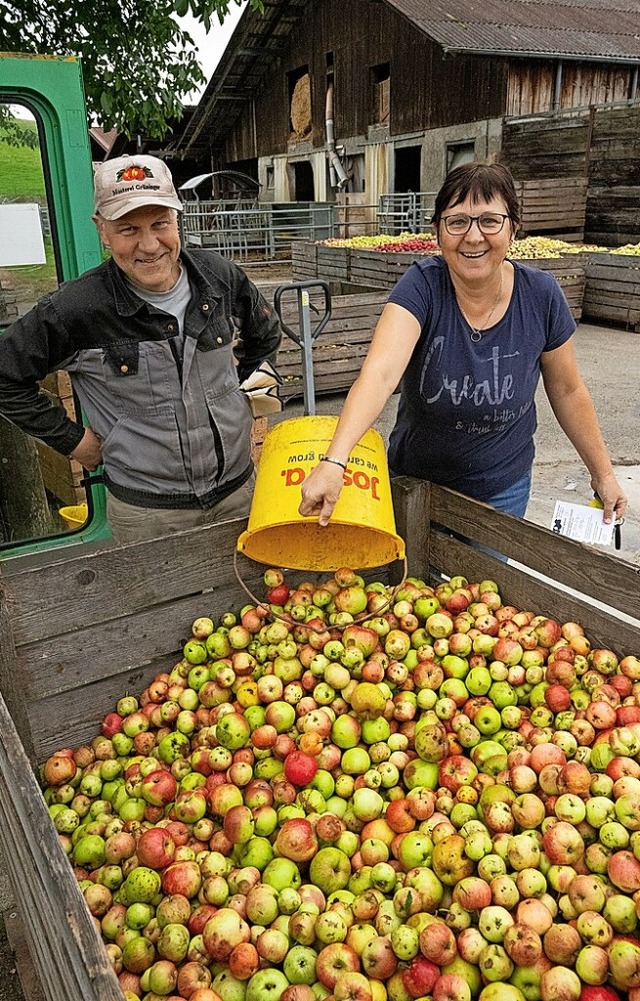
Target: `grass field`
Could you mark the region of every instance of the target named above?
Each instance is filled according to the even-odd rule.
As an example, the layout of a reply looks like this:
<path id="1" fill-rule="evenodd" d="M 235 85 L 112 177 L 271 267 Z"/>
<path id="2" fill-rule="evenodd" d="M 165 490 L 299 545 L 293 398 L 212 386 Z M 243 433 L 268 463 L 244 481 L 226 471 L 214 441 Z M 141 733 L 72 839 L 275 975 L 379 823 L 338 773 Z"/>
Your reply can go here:
<path id="1" fill-rule="evenodd" d="M 2 140 L 6 133 L 0 124 L 0 202 L 4 200 L 32 201 L 44 205 L 46 201 L 42 162 L 39 148 L 32 149 L 26 146 L 14 146 Z M 47 262 L 43 265 L 26 266 L 4 269 L 4 276 L 17 292 L 21 305 L 21 313 L 43 294 L 54 289 L 58 283 L 50 240 L 46 239 L 45 244 Z M 33 132 L 37 131 L 35 122 L 20 119 L 20 127 Z"/>
<path id="2" fill-rule="evenodd" d="M 13 146 L 3 140 L 6 132 L 0 125 L 0 200 L 6 199 L 10 200 L 17 199 L 23 201 L 31 200 L 43 202 L 45 198 L 44 178 L 40 150 L 22 146 Z M 36 131 L 35 123 L 20 119 L 20 126 L 31 131 Z"/>

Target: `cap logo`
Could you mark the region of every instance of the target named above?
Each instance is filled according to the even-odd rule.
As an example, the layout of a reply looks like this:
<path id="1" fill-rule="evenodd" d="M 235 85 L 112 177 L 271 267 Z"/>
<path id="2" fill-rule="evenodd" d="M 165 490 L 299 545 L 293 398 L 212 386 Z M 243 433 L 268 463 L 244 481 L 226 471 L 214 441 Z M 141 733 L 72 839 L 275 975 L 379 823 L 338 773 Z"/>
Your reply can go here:
<path id="1" fill-rule="evenodd" d="M 154 176 L 150 168 L 141 166 L 137 166 L 129 166 L 119 171 L 116 176 L 116 181 L 130 181 L 143 180 Z"/>

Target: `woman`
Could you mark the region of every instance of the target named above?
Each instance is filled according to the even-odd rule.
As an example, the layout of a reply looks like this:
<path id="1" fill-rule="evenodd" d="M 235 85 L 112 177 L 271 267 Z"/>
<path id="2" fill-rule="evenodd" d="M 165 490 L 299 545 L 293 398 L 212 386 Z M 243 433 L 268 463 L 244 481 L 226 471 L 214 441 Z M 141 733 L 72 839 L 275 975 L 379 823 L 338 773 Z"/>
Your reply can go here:
<path id="1" fill-rule="evenodd" d="M 397 420 L 388 444 L 390 475 L 411 475 L 447 486 L 523 518 L 530 493 L 536 424 L 535 392 L 540 375 L 557 420 L 589 470 L 592 487 L 603 501 L 605 522 L 622 517 L 628 503 L 613 471 L 590 396 L 577 368 L 572 338 L 576 326 L 560 287 L 552 275 L 505 258 L 519 225 L 519 207 L 511 173 L 502 164 L 468 163 L 449 173 L 436 199 L 433 221 L 442 255 L 416 261 L 395 286 L 382 313 L 360 374 L 346 399 L 334 437 L 325 456 L 302 485 L 301 515 L 318 515 L 319 524 L 327 525 L 342 486 L 343 472 L 353 446 L 373 423 L 401 381 Z"/>

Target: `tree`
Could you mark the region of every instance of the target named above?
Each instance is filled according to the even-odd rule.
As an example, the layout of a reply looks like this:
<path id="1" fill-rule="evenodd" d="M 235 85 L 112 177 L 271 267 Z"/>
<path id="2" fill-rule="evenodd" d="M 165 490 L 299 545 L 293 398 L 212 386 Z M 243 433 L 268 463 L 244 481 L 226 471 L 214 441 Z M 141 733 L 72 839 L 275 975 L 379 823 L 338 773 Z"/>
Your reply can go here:
<path id="1" fill-rule="evenodd" d="M 215 17 L 222 23 L 232 4 L 240 5 L 243 0 L 74 0 L 0 0 L 0 51 L 80 56 L 89 115 L 107 129 L 113 127 L 129 136 L 140 133 L 159 139 L 168 131 L 170 119 L 179 119 L 182 113 L 182 99 L 205 80 L 198 62 L 193 39 L 175 19 L 190 13 L 209 30 Z M 263 10 L 263 0 L 248 0 L 252 9 Z"/>

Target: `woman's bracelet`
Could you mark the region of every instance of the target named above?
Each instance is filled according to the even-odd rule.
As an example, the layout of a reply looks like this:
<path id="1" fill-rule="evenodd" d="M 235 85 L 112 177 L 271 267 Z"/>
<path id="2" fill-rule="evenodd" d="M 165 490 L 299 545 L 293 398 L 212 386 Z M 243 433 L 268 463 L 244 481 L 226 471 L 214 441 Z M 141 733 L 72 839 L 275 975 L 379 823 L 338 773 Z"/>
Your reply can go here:
<path id="1" fill-rule="evenodd" d="M 332 463 L 342 467 L 342 469 L 346 471 L 347 467 L 347 464 L 336 458 L 326 455 L 321 457 L 320 461 Z"/>

